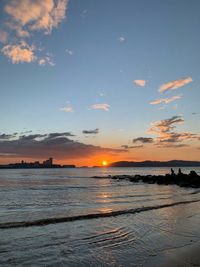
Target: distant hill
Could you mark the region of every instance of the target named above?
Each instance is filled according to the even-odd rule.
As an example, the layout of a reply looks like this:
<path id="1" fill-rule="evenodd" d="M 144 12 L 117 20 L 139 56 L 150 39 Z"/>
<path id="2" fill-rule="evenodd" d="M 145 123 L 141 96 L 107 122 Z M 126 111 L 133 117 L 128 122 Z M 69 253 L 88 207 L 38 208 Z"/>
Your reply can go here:
<path id="1" fill-rule="evenodd" d="M 200 166 L 200 161 L 194 161 L 176 160 L 173 160 L 169 161 L 146 161 L 140 162 L 126 161 L 122 161 L 114 162 L 109 165 L 111 167 L 184 167 L 189 166 L 187 167 L 194 166 Z"/>

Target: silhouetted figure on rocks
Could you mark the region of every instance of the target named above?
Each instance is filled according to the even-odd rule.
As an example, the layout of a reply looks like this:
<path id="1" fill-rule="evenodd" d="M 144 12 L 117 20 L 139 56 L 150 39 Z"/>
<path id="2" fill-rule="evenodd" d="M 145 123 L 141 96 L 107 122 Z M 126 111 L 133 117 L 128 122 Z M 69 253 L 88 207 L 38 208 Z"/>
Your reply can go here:
<path id="1" fill-rule="evenodd" d="M 171 176 L 174 176 L 175 174 L 174 170 L 171 168 Z"/>
<path id="2" fill-rule="evenodd" d="M 181 176 L 183 174 L 181 170 L 181 168 L 179 168 L 178 171 L 178 175 Z"/>

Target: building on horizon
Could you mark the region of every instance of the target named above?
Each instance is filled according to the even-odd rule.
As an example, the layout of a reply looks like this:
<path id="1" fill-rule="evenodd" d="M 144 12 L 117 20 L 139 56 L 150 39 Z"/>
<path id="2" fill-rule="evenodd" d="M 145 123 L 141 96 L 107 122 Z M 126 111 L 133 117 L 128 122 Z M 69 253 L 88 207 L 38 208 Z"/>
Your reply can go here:
<path id="1" fill-rule="evenodd" d="M 44 161 L 43 160 L 43 165 L 49 167 L 53 165 L 53 159 L 51 156 L 50 158 Z"/>

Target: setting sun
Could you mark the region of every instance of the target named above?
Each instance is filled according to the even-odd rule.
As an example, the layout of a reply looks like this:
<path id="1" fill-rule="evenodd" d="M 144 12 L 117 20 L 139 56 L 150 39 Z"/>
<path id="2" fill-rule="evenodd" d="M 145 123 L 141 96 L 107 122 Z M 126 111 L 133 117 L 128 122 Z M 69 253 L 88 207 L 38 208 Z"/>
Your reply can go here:
<path id="1" fill-rule="evenodd" d="M 102 166 L 107 166 L 108 162 L 107 164 L 107 161 L 103 160 L 105 161 L 102 161 Z"/>

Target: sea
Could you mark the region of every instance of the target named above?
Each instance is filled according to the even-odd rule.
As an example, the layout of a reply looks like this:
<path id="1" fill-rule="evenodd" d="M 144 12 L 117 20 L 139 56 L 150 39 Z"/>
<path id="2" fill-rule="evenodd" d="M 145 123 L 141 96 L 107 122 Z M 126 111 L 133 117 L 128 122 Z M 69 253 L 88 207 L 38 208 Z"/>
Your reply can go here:
<path id="1" fill-rule="evenodd" d="M 185 188 L 174 185 L 164 185 L 137 183 L 133 183 L 127 180 L 112 180 L 105 176 L 111 175 L 126 174 L 130 175 L 141 174 L 163 174 L 170 173 L 170 168 L 77 168 L 67 169 L 14 169 L 0 170 L 0 266 L 34 266 L 38 267 L 43 266 L 141 266 L 149 267 L 158 265 L 158 258 L 163 260 L 173 254 L 173 250 L 200 242 L 200 189 L 194 188 Z M 181 171 L 187 173 L 194 169 L 200 175 L 200 167 L 185 168 Z M 91 178 L 98 175 L 102 178 Z M 179 171 L 174 167 L 175 172 Z"/>

